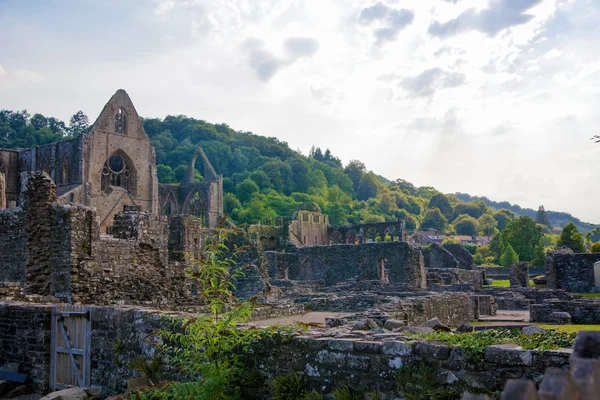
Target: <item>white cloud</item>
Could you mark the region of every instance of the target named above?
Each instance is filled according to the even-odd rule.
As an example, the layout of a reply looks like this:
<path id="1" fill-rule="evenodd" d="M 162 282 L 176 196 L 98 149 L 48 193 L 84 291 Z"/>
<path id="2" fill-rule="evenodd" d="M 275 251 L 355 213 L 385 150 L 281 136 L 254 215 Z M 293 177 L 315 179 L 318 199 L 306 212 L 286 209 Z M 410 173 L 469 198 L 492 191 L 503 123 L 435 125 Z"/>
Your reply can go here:
<path id="1" fill-rule="evenodd" d="M 356 0 L 350 2 L 339 0 L 157 0 L 147 5 L 113 2 L 110 8 L 98 0 L 85 3 L 101 11 L 79 10 L 69 18 L 69 11 L 80 3 L 70 0 L 44 14 L 0 12 L 0 36 L 15 38 L 3 48 L 0 70 L 0 108 L 24 109 L 66 119 L 80 108 L 94 118 L 110 95 L 120 86 L 129 92 L 141 116 L 184 114 L 268 136 L 275 136 L 306 152 L 312 144 L 330 149 L 343 160 L 360 159 L 378 173 L 392 179 L 401 178 L 448 192 L 467 192 L 499 200 L 520 201 L 529 208 L 544 204 L 547 209 L 563 211 L 600 223 L 600 211 L 587 200 L 600 197 L 600 189 L 589 183 L 600 179 L 595 166 L 600 146 L 591 144 L 589 137 L 598 132 L 600 99 L 600 5 L 593 1 L 529 0 L 422 0 L 418 1 Z M 76 24 L 84 13 L 87 28 L 69 32 L 41 23 L 55 17 Z M 107 25 L 104 21 L 117 11 L 128 23 Z M 111 38 L 90 46 L 97 37 Z"/>

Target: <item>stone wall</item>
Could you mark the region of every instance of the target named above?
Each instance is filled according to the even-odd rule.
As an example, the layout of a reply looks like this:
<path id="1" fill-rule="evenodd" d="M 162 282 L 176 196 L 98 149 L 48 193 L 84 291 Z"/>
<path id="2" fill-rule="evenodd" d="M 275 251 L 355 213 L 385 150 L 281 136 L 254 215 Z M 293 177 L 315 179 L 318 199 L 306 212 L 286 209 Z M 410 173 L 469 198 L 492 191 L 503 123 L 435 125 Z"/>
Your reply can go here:
<path id="1" fill-rule="evenodd" d="M 600 253 L 578 253 L 574 254 L 554 254 L 549 264 L 552 286 L 549 281 L 548 287 L 554 287 L 576 293 L 588 293 L 596 291 L 594 268 L 594 264 L 600 261 Z"/>
<path id="2" fill-rule="evenodd" d="M 563 313 L 569 313 L 572 323 L 577 324 L 600 324 L 600 299 L 591 299 L 578 297 L 570 301 L 564 301 L 556 299 L 547 300 L 539 304 L 531 304 L 530 309 L 530 322 L 539 322 L 554 323 L 558 321 L 553 314 L 558 312 Z"/>
<path id="3" fill-rule="evenodd" d="M 315 212 L 302 210 L 297 212 L 296 219 L 292 220 L 289 225 L 289 241 L 294 245 L 299 247 L 306 246 L 324 245 L 329 244 L 328 228 L 329 224 L 328 216 L 320 212 Z"/>
<path id="4" fill-rule="evenodd" d="M 478 266 L 480 267 L 475 267 L 475 269 L 484 273 L 486 278 L 491 278 L 495 280 L 509 280 L 510 268 L 499 266 L 487 267 Z M 529 274 L 531 278 L 545 274 L 545 266 L 533 266 L 529 265 Z"/>
<path id="5" fill-rule="evenodd" d="M 16 362 L 22 365 L 23 373 L 27 374 L 37 391 L 42 392 L 48 390 L 49 384 L 50 349 L 51 323 L 50 306 L 15 303 L 0 303 L 0 364 Z"/>
<path id="6" fill-rule="evenodd" d="M 568 368 L 570 351 L 549 351 L 543 352 L 523 350 L 518 347 L 510 345 L 488 346 L 482 360 L 478 360 L 465 354 L 459 347 L 452 347 L 441 344 L 421 341 L 413 342 L 382 338 L 381 341 L 366 341 L 358 339 L 336 339 L 324 337 L 319 338 L 299 336 L 288 342 L 268 341 L 256 349 L 251 360 L 255 368 L 261 370 L 270 378 L 289 371 L 294 371 L 307 377 L 311 387 L 327 393 L 340 386 L 360 387 L 366 390 L 377 390 L 384 394 L 394 395 L 395 385 L 395 373 L 402 366 L 424 364 L 448 375 L 450 373 L 474 386 L 483 387 L 490 390 L 502 390 L 507 379 L 516 378 L 524 378 L 539 382 L 542 378 L 546 367 Z"/>
<path id="7" fill-rule="evenodd" d="M 461 244 L 444 244 L 443 247 L 445 249 L 452 254 L 452 255 L 459 263 L 458 269 L 463 269 L 470 270 L 474 268 L 473 255 Z"/>
<path id="8" fill-rule="evenodd" d="M 511 287 L 529 287 L 529 262 L 518 262 L 510 267 L 509 279 Z"/>
<path id="9" fill-rule="evenodd" d="M 556 273 L 556 268 L 555 264 L 554 259 L 556 255 L 560 255 L 573 254 L 573 251 L 569 248 L 564 246 L 552 252 L 548 252 L 546 255 L 545 265 L 545 275 L 547 279 L 547 288 L 556 289 L 558 288 Z"/>
<path id="10" fill-rule="evenodd" d="M 355 245 L 337 245 L 304 247 L 290 253 L 265 252 L 269 270 L 269 276 L 277 279 L 306 280 L 321 280 L 327 285 L 332 285 L 340 282 L 349 281 L 382 279 L 381 272 L 381 266 L 389 275 L 390 283 L 404 283 L 416 288 L 426 288 L 426 274 L 423 264 L 423 258 L 418 248 L 406 242 L 384 242 Z"/>
<path id="11" fill-rule="evenodd" d="M 455 269 L 459 268 L 459 263 L 450 252 L 441 245 L 436 243 L 432 243 L 431 245 L 422 247 L 421 252 L 423 253 L 424 263 L 425 268 L 448 268 Z"/>
<path id="12" fill-rule="evenodd" d="M 23 282 L 25 279 L 25 270 L 27 262 L 25 220 L 25 214 L 21 208 L 13 208 L 15 209 L 0 210 L 0 282 Z"/>

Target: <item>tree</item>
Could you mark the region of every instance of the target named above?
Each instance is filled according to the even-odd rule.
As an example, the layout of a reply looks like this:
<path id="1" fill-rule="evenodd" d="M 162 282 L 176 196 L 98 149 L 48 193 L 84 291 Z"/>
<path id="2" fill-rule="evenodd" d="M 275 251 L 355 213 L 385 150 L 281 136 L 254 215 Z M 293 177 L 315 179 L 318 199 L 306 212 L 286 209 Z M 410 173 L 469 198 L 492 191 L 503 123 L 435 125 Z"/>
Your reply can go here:
<path id="1" fill-rule="evenodd" d="M 584 241 L 584 234 L 580 233 L 574 223 L 571 222 L 564 226 L 558 242 L 558 247 L 564 246 L 568 247 L 576 253 L 581 253 L 586 252 Z"/>
<path id="2" fill-rule="evenodd" d="M 235 192 L 236 196 L 241 202 L 245 203 L 249 201 L 253 194 L 259 192 L 259 188 L 253 180 L 248 178 L 235 186 Z"/>
<path id="3" fill-rule="evenodd" d="M 552 225 L 546 213 L 543 205 L 540 205 L 536 214 L 536 216 L 535 221 L 540 224 L 547 226 L 550 230 L 552 229 Z"/>
<path id="4" fill-rule="evenodd" d="M 600 253 L 600 242 L 596 242 L 591 245 L 590 251 L 593 253 Z"/>
<path id="5" fill-rule="evenodd" d="M 496 227 L 498 224 L 497 222 L 492 215 L 486 213 L 481 216 L 478 220 L 481 233 L 486 236 L 493 236 L 496 231 Z"/>
<path id="6" fill-rule="evenodd" d="M 536 262 L 543 261 L 539 259 L 541 253 L 541 258 L 543 259 L 543 253 L 542 232 L 534 220 L 526 216 L 522 216 L 510 222 L 509 222 L 505 230 L 500 233 L 500 242 L 503 254 L 509 243 L 519 257 L 520 261 L 531 261 L 536 260 Z"/>
<path id="7" fill-rule="evenodd" d="M 355 191 L 357 191 L 361 179 L 363 175 L 366 171 L 366 167 L 365 164 L 358 160 L 351 160 L 348 164 L 344 169 L 344 171 L 352 181 L 354 183 L 354 187 Z"/>
<path id="8" fill-rule="evenodd" d="M 338 203 L 328 203 L 328 204 L 325 210 L 329 217 L 329 221 L 330 225 L 334 226 L 343 225 L 348 223 L 347 215 L 346 211 L 342 205 Z"/>
<path id="9" fill-rule="evenodd" d="M 431 229 L 443 231 L 446 228 L 447 220 L 438 208 L 428 209 L 421 223 L 420 229 Z"/>
<path id="10" fill-rule="evenodd" d="M 233 193 L 227 193 L 224 197 L 223 201 L 224 211 L 227 214 L 231 215 L 236 209 L 240 209 L 242 207 L 240 202 Z"/>
<path id="11" fill-rule="evenodd" d="M 468 216 L 465 218 L 463 218 L 459 221 L 455 223 L 454 227 L 457 234 L 462 235 L 467 235 L 472 237 L 476 236 L 479 230 L 479 225 L 477 220 L 472 217 Z"/>
<path id="12" fill-rule="evenodd" d="M 427 207 L 429 209 L 438 208 L 441 212 L 446 218 L 448 220 L 452 220 L 454 213 L 454 211 L 449 201 L 445 195 L 441 193 L 436 193 L 430 200 Z"/>
<path id="13" fill-rule="evenodd" d="M 501 209 L 494 213 L 494 218 L 498 223 L 497 227 L 499 231 L 503 231 L 506 227 L 509 222 L 515 219 L 516 215 L 511 211 L 507 209 Z"/>
<path id="14" fill-rule="evenodd" d="M 86 132 L 86 131 L 89 126 L 89 120 L 87 116 L 82 112 L 84 111 L 79 110 L 70 118 L 69 133 L 73 136 L 77 136 Z"/>
<path id="15" fill-rule="evenodd" d="M 507 267 L 511 266 L 519 262 L 519 258 L 517 254 L 513 248 L 509 243 L 501 257 L 500 261 L 502 266 Z"/>
<path id="16" fill-rule="evenodd" d="M 455 215 L 467 214 L 476 219 L 482 216 L 488 210 L 484 202 L 480 200 L 477 200 L 472 202 L 467 203 L 463 203 L 457 204 L 454 210 Z"/>
<path id="17" fill-rule="evenodd" d="M 299 192 L 303 192 L 307 191 L 310 184 L 310 176 L 309 178 L 310 171 L 308 165 L 304 160 L 300 159 L 295 159 L 290 162 L 290 166 L 292 171 L 292 177 L 294 188 L 293 190 Z"/>
<path id="18" fill-rule="evenodd" d="M 373 172 L 368 172 L 370 173 L 363 174 L 360 180 L 357 193 L 357 198 L 360 200 L 367 200 L 376 197 L 381 184 L 378 178 Z"/>

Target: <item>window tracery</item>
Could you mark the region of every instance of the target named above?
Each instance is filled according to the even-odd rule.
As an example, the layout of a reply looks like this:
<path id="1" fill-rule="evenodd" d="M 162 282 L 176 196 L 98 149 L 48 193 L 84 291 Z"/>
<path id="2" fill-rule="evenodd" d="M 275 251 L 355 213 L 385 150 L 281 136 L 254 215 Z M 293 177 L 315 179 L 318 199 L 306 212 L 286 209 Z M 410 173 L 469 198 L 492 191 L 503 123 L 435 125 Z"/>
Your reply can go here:
<path id="1" fill-rule="evenodd" d="M 127 116 L 125 110 L 121 107 L 120 107 L 117 112 L 115 116 L 115 132 L 121 134 L 126 134 L 127 128 Z"/>
<path id="2" fill-rule="evenodd" d="M 122 187 L 129 191 L 130 191 L 131 181 L 131 168 L 128 162 L 124 158 L 117 154 L 113 154 L 104 164 L 102 171 L 102 177 L 101 188 L 104 192 L 106 190 L 111 186 L 115 186 Z"/>

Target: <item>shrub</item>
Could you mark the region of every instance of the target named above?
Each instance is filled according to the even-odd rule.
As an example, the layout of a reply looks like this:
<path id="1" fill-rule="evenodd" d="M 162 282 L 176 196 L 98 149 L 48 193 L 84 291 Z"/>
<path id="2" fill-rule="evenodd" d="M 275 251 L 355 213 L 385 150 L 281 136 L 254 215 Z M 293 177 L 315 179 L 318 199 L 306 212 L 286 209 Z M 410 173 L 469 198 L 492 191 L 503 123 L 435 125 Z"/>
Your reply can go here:
<path id="1" fill-rule="evenodd" d="M 308 395 L 307 382 L 305 377 L 299 375 L 295 372 L 289 372 L 291 373 L 276 376 L 273 380 L 273 390 L 274 400 L 299 400 L 303 399 Z"/>

